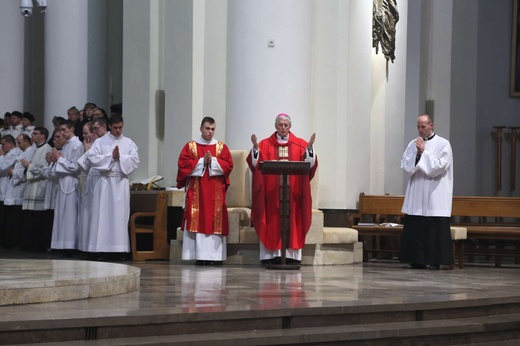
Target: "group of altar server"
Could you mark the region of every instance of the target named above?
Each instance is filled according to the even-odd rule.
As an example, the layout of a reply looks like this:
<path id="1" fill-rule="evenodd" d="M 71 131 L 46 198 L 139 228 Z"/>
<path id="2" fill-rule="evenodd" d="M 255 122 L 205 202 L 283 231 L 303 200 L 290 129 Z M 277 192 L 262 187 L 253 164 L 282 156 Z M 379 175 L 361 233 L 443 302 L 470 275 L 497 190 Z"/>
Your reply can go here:
<path id="1" fill-rule="evenodd" d="M 52 148 L 47 142 L 50 131 L 42 127 L 34 128 L 31 138 L 19 134 L 15 144 L 11 135 L 6 135 L 1 138 L 0 165 L 0 245 L 4 247 L 18 247 L 32 251 L 53 251 L 61 255 L 70 256 L 82 252 L 96 259 L 103 255 L 128 253 L 130 249 L 128 226 L 130 207 L 129 176 L 139 165 L 138 148 L 133 141 L 122 134 L 124 123 L 121 115 L 113 114 L 107 122 L 104 118 L 95 118 L 85 126 L 83 143 L 75 134 L 75 122 L 61 118 L 55 125 Z M 19 207 L 19 214 L 11 210 L 11 201 Z M 17 195 L 11 199 L 11 191 L 15 191 Z"/>

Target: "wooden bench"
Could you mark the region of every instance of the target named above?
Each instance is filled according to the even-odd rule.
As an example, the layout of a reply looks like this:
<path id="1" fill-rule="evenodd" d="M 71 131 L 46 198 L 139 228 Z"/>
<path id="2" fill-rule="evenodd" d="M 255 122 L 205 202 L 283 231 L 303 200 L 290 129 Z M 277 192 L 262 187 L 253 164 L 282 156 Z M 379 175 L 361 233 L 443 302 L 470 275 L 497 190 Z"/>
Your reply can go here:
<path id="1" fill-rule="evenodd" d="M 511 241 L 520 241 L 520 198 L 512 197 L 487 197 L 465 196 L 453 196 L 451 228 L 454 251 L 457 255 L 459 268 L 463 268 L 464 262 L 464 251 L 468 255 L 474 255 L 495 256 L 495 266 L 501 266 L 501 257 L 511 257 L 520 258 L 520 252 L 516 247 L 512 249 L 505 249 L 504 246 Z M 398 252 L 398 249 L 380 249 L 378 236 L 395 236 L 400 237 L 402 233 L 402 226 L 392 227 L 381 226 L 380 224 L 389 222 L 401 224 L 404 216 L 401 212 L 404 196 L 376 195 L 366 195 L 361 192 L 359 200 L 359 212 L 351 216 L 349 220 L 349 226 L 357 230 L 360 236 L 376 236 L 376 249 L 365 248 L 364 241 L 364 259 L 366 261 L 368 252 Z M 484 247 L 464 249 L 464 241 L 465 237 L 480 240 L 495 240 L 495 248 Z M 464 229 L 466 233 L 464 237 Z"/>
<path id="2" fill-rule="evenodd" d="M 491 256 L 495 258 L 495 266 L 501 266 L 501 257 L 514 257 L 517 261 L 520 257 L 520 251 L 518 251 L 517 244 L 510 243 L 520 241 L 520 198 L 516 197 L 487 197 L 465 196 L 457 196 L 453 198 L 452 215 L 452 225 L 461 226 L 467 228 L 467 235 L 468 239 L 486 240 L 494 240 L 494 248 L 480 246 L 476 247 L 467 248 L 467 255 L 476 255 Z M 514 245 L 513 249 L 505 249 L 505 245 Z"/>
<path id="3" fill-rule="evenodd" d="M 405 215 L 401 213 L 401 209 L 404 198 L 403 196 L 379 195 L 366 195 L 360 192 L 358 209 L 358 213 L 350 216 L 349 221 L 349 227 L 358 230 L 358 236 L 362 237 L 363 247 L 363 260 L 367 261 L 369 257 L 369 253 L 379 254 L 383 253 L 398 254 L 398 247 L 381 249 L 380 236 L 393 236 L 400 237 L 402 233 L 402 226 L 390 227 L 381 226 L 381 224 L 389 222 L 393 223 L 402 224 L 402 220 Z M 369 246 L 368 238 L 372 238 L 375 243 L 373 247 Z"/>
<path id="4" fill-rule="evenodd" d="M 382 249 L 380 245 L 380 236 L 393 236 L 398 238 L 402 235 L 403 229 L 402 222 L 405 215 L 401 211 L 404 200 L 404 196 L 398 195 L 367 195 L 360 193 L 359 200 L 358 213 L 350 216 L 349 221 L 349 227 L 357 230 L 359 235 L 363 240 L 363 253 L 364 261 L 368 261 L 368 253 L 399 253 L 398 248 L 388 249 Z M 453 250 L 458 259 L 458 264 L 459 268 L 463 268 L 464 260 L 464 249 L 465 229 L 462 227 L 452 227 L 451 232 L 453 244 Z M 366 237 L 373 237 L 375 241 L 375 248 L 368 246 Z M 381 224 L 398 224 L 395 226 L 385 226 Z"/>

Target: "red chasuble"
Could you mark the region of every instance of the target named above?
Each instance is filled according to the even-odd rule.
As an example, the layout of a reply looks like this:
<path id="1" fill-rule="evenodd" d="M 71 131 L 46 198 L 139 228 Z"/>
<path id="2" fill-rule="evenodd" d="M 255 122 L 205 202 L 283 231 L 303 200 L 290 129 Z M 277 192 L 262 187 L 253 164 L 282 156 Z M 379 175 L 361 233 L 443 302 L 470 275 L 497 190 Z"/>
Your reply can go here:
<path id="1" fill-rule="evenodd" d="M 186 198 L 185 207 L 181 229 L 199 233 L 210 234 L 217 234 L 227 236 L 229 232 L 228 221 L 228 215 L 226 201 L 226 193 L 229 186 L 229 176 L 232 170 L 233 166 L 232 156 L 228 148 L 224 143 L 220 142 L 210 145 L 201 144 L 191 141 L 185 145 L 179 156 L 178 164 L 177 185 L 178 188 L 185 188 L 186 192 Z M 214 176 L 210 176 L 208 167 L 204 172 L 203 176 L 190 176 L 201 157 L 202 159 L 207 151 L 210 151 L 211 155 L 217 158 L 219 164 L 224 172 L 224 175 Z"/>
<path id="2" fill-rule="evenodd" d="M 259 163 L 265 160 L 275 160 L 304 161 L 307 145 L 306 141 L 297 137 L 290 133 L 288 143 L 280 144 L 276 137 L 276 132 L 268 138 L 263 140 L 259 144 L 259 154 L 257 166 L 253 166 L 250 152 L 247 161 L 252 172 L 252 196 L 253 194 L 251 220 L 260 240 L 267 249 L 272 250 L 281 249 L 281 176 L 275 175 L 263 175 L 258 166 Z M 314 176 L 318 164 L 317 158 L 308 175 L 289 175 L 288 179 L 289 185 L 289 237 L 287 248 L 300 249 L 305 246 L 305 237 L 311 225 L 312 215 L 312 202 L 310 181 Z"/>

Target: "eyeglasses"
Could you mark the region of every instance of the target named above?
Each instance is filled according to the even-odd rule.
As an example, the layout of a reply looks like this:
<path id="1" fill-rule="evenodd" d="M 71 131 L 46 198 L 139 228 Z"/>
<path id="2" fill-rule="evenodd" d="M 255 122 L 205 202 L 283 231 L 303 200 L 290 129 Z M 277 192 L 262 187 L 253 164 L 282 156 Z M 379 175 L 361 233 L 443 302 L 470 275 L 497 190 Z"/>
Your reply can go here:
<path id="1" fill-rule="evenodd" d="M 101 128 L 99 127 L 94 127 L 93 125 L 92 130 L 92 132 L 96 132 Z"/>

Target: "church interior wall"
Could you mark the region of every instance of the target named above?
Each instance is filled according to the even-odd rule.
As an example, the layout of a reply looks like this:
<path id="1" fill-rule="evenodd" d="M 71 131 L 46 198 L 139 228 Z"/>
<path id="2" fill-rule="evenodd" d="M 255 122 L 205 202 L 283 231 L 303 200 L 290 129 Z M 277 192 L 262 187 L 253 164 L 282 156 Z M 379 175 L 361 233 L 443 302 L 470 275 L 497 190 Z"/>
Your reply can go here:
<path id="1" fill-rule="evenodd" d="M 401 140 L 400 147 L 405 148 L 411 139 L 417 134 L 416 123 L 417 114 L 424 113 L 425 110 L 426 90 L 424 81 L 427 79 L 427 70 L 425 67 L 428 54 L 428 44 L 429 36 L 427 35 L 429 26 L 428 22 L 429 18 L 428 4 L 424 1 L 412 1 L 407 3 L 407 9 L 408 13 L 406 33 L 406 60 L 407 72 L 405 78 L 405 109 L 403 129 L 404 134 Z M 408 178 L 406 175 L 401 175 L 401 188 L 405 189 Z"/>
<path id="2" fill-rule="evenodd" d="M 109 0 L 107 3 L 107 20 L 108 32 L 107 45 L 110 49 L 107 49 L 108 88 L 107 86 L 108 93 L 106 109 L 108 110 L 110 105 L 115 104 L 122 103 L 122 88 L 123 76 L 122 72 L 123 68 L 123 40 L 121 39 L 123 36 L 123 10 L 123 0 Z"/>
<path id="3" fill-rule="evenodd" d="M 436 132 L 449 140 L 450 138 L 449 134 L 451 114 L 450 110 L 451 100 L 450 94 L 452 78 L 452 71 L 451 67 L 452 59 L 451 43 L 452 41 L 452 14 L 453 0 L 446 1 L 432 1 L 430 9 L 429 45 L 427 62 L 428 76 L 426 80 L 426 99 L 434 101 L 434 114 L 432 115 Z M 417 130 L 414 135 L 417 136 Z"/>
<path id="4" fill-rule="evenodd" d="M 513 0 L 498 2 L 490 0 L 480 0 L 478 16 L 478 55 L 476 121 L 476 154 L 479 158 L 477 167 L 478 175 L 476 195 L 512 195 L 519 196 L 519 173 L 517 169 L 516 192 L 510 192 L 509 175 L 509 142 L 503 140 L 502 190 L 497 192 L 495 184 L 496 172 L 495 167 L 496 149 L 491 134 L 494 126 L 520 126 L 520 99 L 509 97 L 512 16 Z"/>
<path id="5" fill-rule="evenodd" d="M 274 132 L 274 119 L 278 113 L 288 113 L 292 118 L 293 122 L 291 130 L 295 135 L 307 139 L 311 136 L 311 111 L 312 97 L 311 93 L 312 61 L 312 0 L 292 1 L 275 1 L 253 2 L 229 1 L 227 80 L 227 143 L 231 148 L 242 149 L 251 149 L 251 134 L 255 134 L 259 140 L 269 136 Z"/>
<path id="6" fill-rule="evenodd" d="M 165 98 L 164 129 L 163 141 L 165 154 L 160 158 L 163 162 L 163 169 L 157 173 L 165 178 L 165 186 L 174 185 L 177 169 L 177 157 L 183 145 L 191 139 L 194 128 L 198 128 L 193 118 L 193 94 L 194 90 L 193 67 L 193 25 L 195 13 L 190 1 L 166 1 L 164 8 L 164 18 L 163 59 L 164 69 L 163 78 Z M 200 123 L 199 115 L 197 121 Z"/>
<path id="7" fill-rule="evenodd" d="M 21 52 L 24 56 L 24 63 L 23 72 L 19 72 L 23 75 L 23 85 L 22 91 L 23 99 L 23 109 L 37 115 L 37 110 L 44 108 L 44 94 L 38 90 L 44 90 L 44 75 L 45 65 L 44 52 L 45 52 L 43 40 L 37 39 L 38 35 L 42 36 L 42 29 L 44 26 L 43 16 L 34 16 L 30 22 L 22 18 L 15 17 L 16 21 L 20 21 L 25 24 L 23 32 L 24 32 L 24 50 Z M 19 93 L 20 89 L 17 90 L 16 85 L 22 80 L 14 79 L 15 90 Z M 32 92 L 24 93 L 23 90 L 29 90 Z M 15 97 L 18 99 L 20 94 Z M 10 110 L 19 109 L 19 107 Z M 16 76 L 20 75 L 15 72 Z M 10 32 L 8 29 L 4 31 Z M 43 124 L 42 120 L 39 124 Z"/>
<path id="8" fill-rule="evenodd" d="M 377 56 L 371 46 L 371 22 L 372 10 L 371 3 L 360 1 L 351 1 L 347 4 L 343 1 L 320 1 L 315 10 L 313 95 L 314 101 L 313 113 L 317 118 L 320 113 L 326 114 L 326 120 L 316 121 L 317 133 L 337 133 L 319 137 L 316 146 L 320 154 L 320 173 L 326 177 L 320 176 L 320 187 L 319 204 L 321 208 L 330 209 L 355 208 L 360 192 L 371 193 L 401 193 L 401 173 L 399 163 L 402 152 L 402 140 L 404 128 L 405 100 L 404 96 L 406 64 L 406 20 L 402 20 L 398 25 L 399 32 L 404 33 L 398 42 L 397 51 L 398 59 L 393 63 L 388 63 L 380 51 Z M 334 150 L 323 150 L 319 148 L 334 148 Z M 406 5 L 402 9 L 406 14 Z"/>
<path id="9" fill-rule="evenodd" d="M 204 12 L 205 25 L 204 26 L 204 82 L 203 109 L 199 116 L 194 112 L 194 117 L 200 122 L 203 115 L 213 116 L 217 123 L 217 139 L 227 142 L 227 135 L 226 116 L 227 110 L 226 106 L 227 72 L 227 31 L 228 11 L 227 0 L 220 0 L 216 1 L 212 1 L 200 2 L 205 7 Z M 195 135 L 200 136 L 200 131 L 194 126 L 192 131 L 196 131 Z"/>
<path id="10" fill-rule="evenodd" d="M 123 74 L 124 78 L 123 87 L 123 99 L 125 123 L 124 131 L 125 135 L 133 139 L 139 149 L 140 163 L 138 170 L 133 175 L 134 180 L 157 174 L 157 151 L 158 143 L 155 137 L 155 90 L 157 90 L 157 51 L 152 49 L 157 38 L 157 29 L 151 25 L 151 16 L 153 12 L 157 17 L 157 11 L 154 13 L 155 4 L 134 1 L 124 5 L 124 28 L 123 45 L 124 49 Z"/>
<path id="11" fill-rule="evenodd" d="M 408 2 L 400 2 L 401 20 L 398 24 L 397 58 L 394 63 L 380 65 L 381 54 L 375 55 L 370 45 L 371 22 L 368 26 L 362 18 L 371 17 L 371 6 L 355 0 L 347 1 L 332 0 L 313 2 L 313 21 L 312 104 L 311 124 L 318 134 L 316 147 L 320 155 L 320 207 L 334 209 L 354 208 L 360 191 L 371 193 L 403 193 L 405 180 L 399 168 L 400 157 L 405 146 L 416 134 L 415 117 L 424 111 L 426 99 L 434 101 L 436 131 L 443 136 L 454 141 L 454 152 L 464 155 L 460 166 L 477 165 L 477 154 L 465 143 L 471 143 L 472 134 L 461 130 L 465 126 L 470 128 L 478 126 L 475 111 L 478 99 L 471 87 L 464 87 L 477 73 L 468 76 L 454 67 L 476 70 L 477 58 L 469 59 L 457 54 L 466 54 L 480 44 L 480 38 L 471 28 L 475 26 L 475 14 L 480 6 L 458 0 L 445 2 L 425 1 L 411 5 L 412 14 L 407 14 Z M 185 134 L 198 135 L 198 126 L 195 122 L 200 112 L 195 112 L 194 104 L 205 114 L 214 113 L 218 123 L 222 124 L 221 110 L 229 111 L 229 88 L 226 96 L 227 102 L 222 104 L 222 95 L 226 94 L 224 85 L 229 83 L 222 71 L 237 67 L 231 63 L 224 64 L 226 51 L 220 50 L 232 33 L 221 35 L 226 25 L 214 17 L 203 16 L 202 63 L 193 56 L 192 63 L 201 65 L 191 70 L 191 83 L 201 83 L 202 87 L 192 86 L 199 96 L 185 99 L 185 103 L 192 102 L 191 113 L 178 114 L 179 98 L 174 102 L 167 102 L 166 113 L 169 119 L 184 119 L 188 116 L 193 127 L 183 132 L 184 138 L 175 142 L 175 153 L 189 138 Z M 220 124 L 218 134 L 227 141 L 249 150 L 248 136 L 251 131 L 234 129 L 229 123 L 223 128 Z M 464 194 L 479 194 L 478 169 L 474 174 L 460 173 L 460 184 L 454 189 Z M 210 5 L 201 1 L 204 11 L 220 11 L 225 15 L 228 1 Z M 179 88 L 178 77 L 179 70 L 170 71 L 170 87 Z M 419 38 L 409 42 L 406 35 L 412 30 L 407 25 L 417 26 Z M 421 15 L 416 24 L 407 22 L 411 15 Z M 177 171 L 173 159 L 167 172 Z M 410 82 L 417 86 L 418 90 L 409 89 Z M 175 121 L 171 130 L 183 125 Z M 464 17 L 459 11 L 464 8 L 468 11 Z M 420 52 L 409 49 L 413 43 Z M 328 182 L 335 181 L 333 188 Z M 359 11 L 366 12 L 363 17 Z"/>
<path id="12" fill-rule="evenodd" d="M 87 59 L 89 78 L 87 78 L 87 94 L 89 98 L 96 100 L 98 106 L 106 109 L 110 105 L 109 101 L 108 78 L 109 74 L 108 69 L 108 26 L 108 3 L 104 0 L 89 0 L 88 11 L 84 18 L 89 21 L 87 39 Z"/>
<path id="13" fill-rule="evenodd" d="M 368 167 L 369 163 L 367 159 L 361 161 L 358 157 L 368 153 L 370 135 L 361 136 L 361 132 L 369 133 L 367 105 L 370 101 L 369 97 L 370 83 L 370 50 L 361 48 L 365 43 L 358 33 L 353 33 L 355 17 L 352 13 L 358 12 L 357 8 L 344 1 L 325 1 L 318 4 L 314 3 L 313 59 L 312 108 L 313 127 L 317 134 L 315 146 L 319 156 L 319 171 L 328 173 L 319 181 L 319 203 L 322 208 L 334 208 L 339 205 L 345 205 L 345 198 L 356 198 L 351 193 L 351 186 L 368 186 L 368 175 L 358 176 L 356 167 Z M 358 60 L 364 64 L 357 69 L 350 69 L 350 60 Z M 359 115 L 354 118 L 348 118 L 349 109 Z M 351 101 L 352 95 L 358 96 Z"/>
<path id="14" fill-rule="evenodd" d="M 453 2 L 453 18 L 451 71 L 452 75 L 451 90 L 451 104 L 450 111 L 451 115 L 450 140 L 455 160 L 454 165 L 454 195 L 473 195 L 479 189 L 476 181 L 478 156 L 475 149 L 477 145 L 475 135 L 477 120 L 477 79 L 478 17 L 478 2 L 470 0 Z"/>
<path id="15" fill-rule="evenodd" d="M 39 13 L 37 8 L 33 9 L 33 14 L 29 19 L 45 16 L 41 39 L 43 40 L 45 45 L 44 54 L 44 83 L 42 91 L 31 90 L 34 92 L 42 92 L 44 96 L 44 107 L 42 113 L 36 113 L 37 116 L 43 114 L 45 126 L 52 128 L 52 116 L 59 115 L 67 118 L 66 111 L 73 105 L 83 106 L 88 98 L 88 90 L 89 79 L 92 79 L 96 69 L 89 70 L 88 59 L 88 13 L 89 3 L 80 1 L 68 1 L 64 2 L 58 2 L 52 11 L 47 10 L 45 14 Z"/>
<path id="16" fill-rule="evenodd" d="M 312 132 L 317 132 L 316 148 L 320 156 L 320 208 L 355 209 L 358 193 L 398 193 L 404 190 L 404 179 L 399 167 L 399 160 L 405 145 L 416 135 L 415 118 L 426 109 L 425 100 L 434 100 L 434 120 L 438 133 L 451 140 L 455 155 L 455 193 L 471 195 L 519 195 L 520 191 L 509 192 L 509 149 L 507 141 L 503 141 L 502 192 L 495 189 L 495 148 L 491 133 L 493 125 L 520 126 L 519 108 L 520 99 L 509 97 L 512 8 L 513 0 L 435 0 L 399 1 L 401 19 L 398 23 L 396 61 L 387 66 L 381 54 L 375 55 L 371 43 L 371 2 L 364 0 L 313 0 L 312 5 L 312 61 L 312 79 L 306 127 L 295 123 L 294 132 L 305 138 Z M 140 148 L 142 163 L 132 178 L 139 179 L 158 173 L 166 177 L 164 184 L 173 185 L 176 172 L 176 158 L 183 145 L 198 133 L 201 115 L 207 114 L 215 117 L 219 125 L 218 138 L 234 144 L 233 149 L 249 149 L 251 131 L 244 127 L 235 130 L 230 122 L 230 75 L 236 67 L 230 60 L 229 41 L 234 33 L 228 28 L 231 0 L 205 1 L 132 1 L 110 0 L 107 4 L 108 17 L 106 65 L 99 67 L 95 60 L 89 59 L 88 100 L 99 104 L 124 102 L 125 134 L 135 139 Z M 19 15 L 17 4 L 1 2 L 0 18 L 14 30 L 1 32 L 2 42 L 14 53 L 5 55 L 0 64 L 0 100 L 6 110 L 21 109 L 43 115 L 45 93 L 42 74 L 35 72 L 45 66 L 41 55 L 36 54 L 43 44 L 43 21 L 34 17 L 31 22 Z M 165 90 L 164 134 L 157 134 L 155 90 Z M 280 109 L 279 105 L 263 101 L 261 112 L 274 113 L 267 105 Z M 269 134 L 273 128 L 270 122 L 264 131 L 259 137 Z M 98 71 L 106 71 L 106 78 L 100 77 Z M 19 64 L 29 54 L 28 63 Z M 44 114 L 48 118 L 59 114 Z"/>
<path id="17" fill-rule="evenodd" d="M 191 134 L 190 138 L 196 138 L 200 136 L 199 126 L 196 119 L 203 115 L 204 105 L 207 100 L 208 94 L 205 89 L 207 78 L 205 69 L 206 65 L 206 53 L 207 49 L 206 44 L 207 40 L 205 28 L 208 20 L 206 16 L 206 7 L 204 1 L 195 1 L 192 3 L 193 11 L 193 21 L 191 30 L 192 48 L 192 97 L 191 101 L 192 105 L 191 113 L 182 115 L 184 120 L 190 119 L 192 124 L 191 129 Z"/>
<path id="18" fill-rule="evenodd" d="M 401 194 L 404 190 L 402 179 L 403 174 L 400 165 L 401 156 L 404 149 L 403 143 L 406 107 L 406 75 L 413 72 L 408 66 L 407 59 L 407 50 L 408 40 L 407 36 L 408 16 L 408 2 L 400 2 L 399 7 L 400 19 L 397 26 L 399 34 L 399 40 L 396 41 L 396 52 L 399 57 L 392 63 L 387 64 L 388 68 L 386 88 L 384 120 L 384 126 L 379 125 L 380 137 L 384 138 L 382 145 L 384 156 L 381 158 L 383 163 L 383 189 L 376 192 L 395 194 Z M 382 60 L 380 55 L 378 59 Z"/>
<path id="19" fill-rule="evenodd" d="M 27 57 L 28 52 L 23 52 L 26 48 L 24 30 L 25 25 L 24 18 L 20 15 L 19 4 L 12 1 L 3 3 L 0 13 L 0 20 L 4 28 L 9 28 L 9 30 L 0 30 L 0 42 L 2 42 L 2 49 L 3 55 L 0 61 L 0 103 L 3 107 L 3 113 L 21 108 L 24 104 L 24 90 L 25 84 L 31 79 L 26 71 L 26 68 L 30 68 L 30 64 L 22 63 Z"/>

